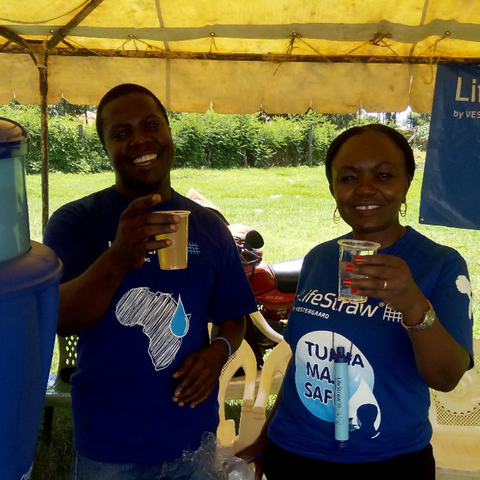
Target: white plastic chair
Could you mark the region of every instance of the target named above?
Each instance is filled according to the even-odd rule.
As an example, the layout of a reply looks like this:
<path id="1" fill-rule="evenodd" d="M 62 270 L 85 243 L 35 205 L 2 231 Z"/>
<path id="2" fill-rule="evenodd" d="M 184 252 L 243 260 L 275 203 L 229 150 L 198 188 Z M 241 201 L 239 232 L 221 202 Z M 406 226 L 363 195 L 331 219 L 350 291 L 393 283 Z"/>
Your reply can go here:
<path id="1" fill-rule="evenodd" d="M 255 326 L 268 338 L 273 341 L 277 343 L 277 344 L 283 341 L 283 336 L 277 332 L 271 327 L 263 316 L 259 310 L 250 314 L 250 316 Z"/>
<path id="2" fill-rule="evenodd" d="M 242 418 L 251 416 L 255 395 L 255 389 L 257 374 L 257 364 L 254 353 L 251 348 L 244 339 L 241 345 L 224 366 L 219 381 L 219 392 L 218 396 L 220 421 L 217 431 L 217 436 L 223 446 L 230 448 L 233 452 L 241 448 L 249 443 L 244 440 L 245 434 L 245 423 L 242 424 Z M 235 430 L 235 420 L 225 418 L 225 403 L 230 397 L 242 399 L 242 403 L 240 417 L 239 431 L 237 436 Z M 246 374 L 238 379 L 232 377 L 241 367 Z M 240 394 L 231 392 L 233 388 L 234 392 L 242 390 Z"/>
<path id="3" fill-rule="evenodd" d="M 47 443 L 50 443 L 54 407 L 71 407 L 71 389 L 70 378 L 72 374 L 76 369 L 76 363 L 77 355 L 76 350 L 77 336 L 75 335 L 68 337 L 61 337 L 57 335 L 59 354 L 59 362 L 58 369 L 56 374 L 50 374 L 48 381 L 44 406 L 44 418 L 43 435 Z"/>
<path id="4" fill-rule="evenodd" d="M 283 341 L 283 336 L 274 330 L 273 330 L 260 312 L 253 312 L 250 316 L 254 324 L 266 337 L 275 342 L 279 343 Z M 225 392 L 225 400 L 232 400 L 243 398 L 245 378 L 242 374 L 231 379 Z M 260 382 L 261 369 L 256 372 L 255 396 L 258 390 Z"/>
<path id="5" fill-rule="evenodd" d="M 259 387 L 251 413 L 240 419 L 240 425 L 244 424 L 245 436 L 245 445 L 251 443 L 259 434 L 266 420 L 266 412 L 270 394 L 277 394 L 280 390 L 283 379 L 292 354 L 290 347 L 287 342 L 283 341 L 275 346 L 266 358 L 261 374 Z"/>
<path id="6" fill-rule="evenodd" d="M 270 394 L 278 393 L 282 383 L 285 372 L 291 356 L 290 346 L 284 341 L 277 345 L 267 356 L 260 374 L 260 379 L 258 383 L 258 391 L 255 396 L 256 384 L 256 366 L 255 357 L 248 343 L 243 341 L 241 346 L 226 365 L 220 377 L 219 404 L 220 423 L 217 431 L 217 435 L 222 444 L 230 448 L 233 453 L 248 445 L 258 436 L 266 418 L 266 410 Z M 244 390 L 242 399 L 242 403 L 239 424 L 238 435 L 235 434 L 235 425 L 234 420 L 225 418 L 225 401 L 232 377 L 240 366 L 245 370 Z"/>
<path id="7" fill-rule="evenodd" d="M 431 397 L 430 420 L 433 426 L 433 432 L 432 443 L 438 469 L 437 479 L 467 479 L 480 478 L 480 340 L 474 339 L 475 367 L 466 372 L 455 389 L 447 393 L 431 390 Z"/>

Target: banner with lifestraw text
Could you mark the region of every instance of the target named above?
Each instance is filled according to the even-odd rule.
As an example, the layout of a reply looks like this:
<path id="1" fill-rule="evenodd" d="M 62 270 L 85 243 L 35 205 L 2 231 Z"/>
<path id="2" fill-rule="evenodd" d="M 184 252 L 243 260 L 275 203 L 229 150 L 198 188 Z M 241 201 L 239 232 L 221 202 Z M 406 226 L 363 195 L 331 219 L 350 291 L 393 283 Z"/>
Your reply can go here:
<path id="1" fill-rule="evenodd" d="M 425 167 L 420 204 L 420 223 L 472 229 L 480 229 L 480 67 L 469 66 L 438 65 Z"/>

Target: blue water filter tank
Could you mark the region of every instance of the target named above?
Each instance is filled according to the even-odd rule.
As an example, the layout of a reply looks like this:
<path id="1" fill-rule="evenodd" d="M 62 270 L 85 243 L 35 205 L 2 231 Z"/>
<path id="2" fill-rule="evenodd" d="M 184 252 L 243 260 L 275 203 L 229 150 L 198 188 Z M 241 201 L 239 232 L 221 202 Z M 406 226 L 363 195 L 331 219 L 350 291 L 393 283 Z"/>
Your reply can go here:
<path id="1" fill-rule="evenodd" d="M 30 143 L 30 137 L 21 125 L 10 120 L 0 117 L 0 262 L 14 258 L 30 249 L 30 239 L 25 176 L 25 156 L 29 149 Z"/>
<path id="2" fill-rule="evenodd" d="M 55 339 L 58 308 L 58 294 L 62 265 L 51 249 L 40 243 L 30 241 L 28 220 L 24 165 L 24 155 L 28 152 L 29 137 L 20 125 L 0 117 L 0 480 L 28 480 L 31 474 Z"/>

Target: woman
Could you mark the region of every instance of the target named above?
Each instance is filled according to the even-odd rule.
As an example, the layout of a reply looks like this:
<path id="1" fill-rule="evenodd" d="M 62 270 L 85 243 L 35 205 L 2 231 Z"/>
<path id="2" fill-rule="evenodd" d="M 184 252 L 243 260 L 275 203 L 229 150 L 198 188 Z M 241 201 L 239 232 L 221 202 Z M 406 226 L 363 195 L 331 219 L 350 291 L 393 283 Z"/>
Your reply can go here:
<path id="1" fill-rule="evenodd" d="M 389 127 L 375 124 L 346 130 L 332 143 L 326 156 L 326 173 L 339 214 L 352 229 L 351 233 L 343 237 L 378 242 L 381 246 L 377 255 L 357 257 L 348 269 L 353 275 L 345 281 L 357 294 L 369 297 L 366 303 L 347 303 L 337 298 L 339 248 L 337 239 L 318 245 L 305 258 L 294 303 L 285 334 L 293 355 L 274 409 L 257 440 L 237 454 L 246 459 L 265 454 L 256 464 L 256 480 L 264 472 L 269 480 L 327 478 L 331 475 L 365 474 L 371 479 L 435 479 L 435 464 L 429 442 L 432 431 L 428 421 L 429 387 L 446 392 L 453 389 L 467 369 L 472 367 L 472 323 L 470 285 L 466 263 L 455 250 L 435 243 L 411 228 L 400 225 L 399 214 L 406 212 L 406 196 L 415 171 L 413 152 L 403 136 Z M 334 353 L 340 345 L 348 355 L 349 401 L 349 437 L 347 442 L 336 442 L 334 431 Z M 353 278 L 362 274 L 367 278 Z"/>

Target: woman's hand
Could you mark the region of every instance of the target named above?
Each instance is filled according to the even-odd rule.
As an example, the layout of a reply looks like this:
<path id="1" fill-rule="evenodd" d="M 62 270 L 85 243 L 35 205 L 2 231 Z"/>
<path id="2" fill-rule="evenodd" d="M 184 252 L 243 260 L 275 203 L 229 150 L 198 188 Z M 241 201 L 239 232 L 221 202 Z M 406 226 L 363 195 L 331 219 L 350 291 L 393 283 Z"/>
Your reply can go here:
<path id="1" fill-rule="evenodd" d="M 363 275 L 368 278 L 349 278 L 352 293 L 382 299 L 394 310 L 402 313 L 405 323 L 413 325 L 420 323 L 429 306 L 427 300 L 413 279 L 410 270 L 405 261 L 397 257 L 390 255 L 377 254 L 377 255 L 360 256 L 355 258 L 355 263 L 347 265 L 347 271 L 355 275 Z"/>

